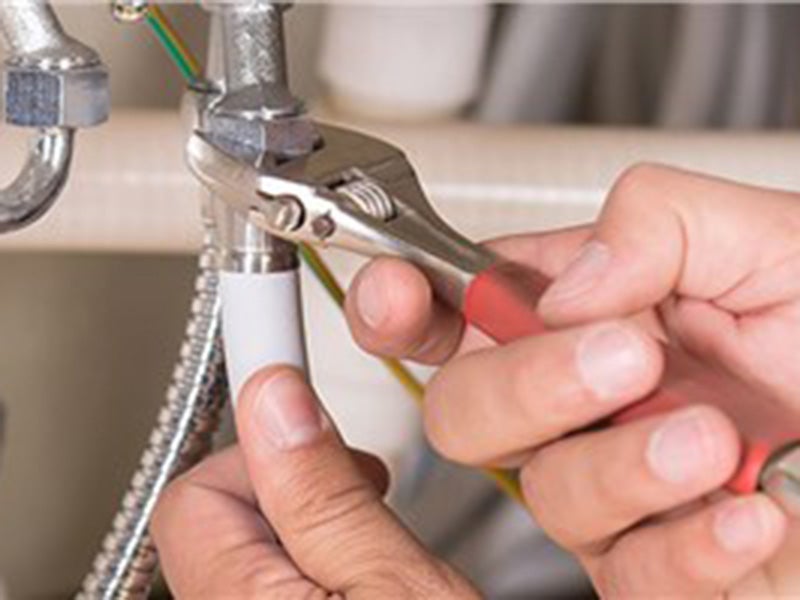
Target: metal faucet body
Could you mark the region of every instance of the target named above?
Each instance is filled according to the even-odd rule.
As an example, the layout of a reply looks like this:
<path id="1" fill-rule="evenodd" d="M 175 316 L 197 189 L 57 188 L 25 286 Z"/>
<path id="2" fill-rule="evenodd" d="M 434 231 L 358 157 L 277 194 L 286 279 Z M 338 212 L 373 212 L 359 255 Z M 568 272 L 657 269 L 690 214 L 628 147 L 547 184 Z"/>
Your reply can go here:
<path id="1" fill-rule="evenodd" d="M 243 2 L 205 3 L 219 24 L 218 46 L 211 51 L 221 53 L 222 72 L 199 103 L 198 125 L 200 130 L 221 147 L 241 161 L 258 164 L 268 156 L 297 156 L 311 151 L 318 138 L 312 121 L 307 118 L 302 104 L 289 92 L 283 30 L 283 20 L 287 5 L 263 0 L 247 0 Z M 222 269 L 234 272 L 273 272 L 298 268 L 297 251 L 293 245 L 256 227 L 226 203 L 212 197 L 208 210 L 216 224 Z"/>

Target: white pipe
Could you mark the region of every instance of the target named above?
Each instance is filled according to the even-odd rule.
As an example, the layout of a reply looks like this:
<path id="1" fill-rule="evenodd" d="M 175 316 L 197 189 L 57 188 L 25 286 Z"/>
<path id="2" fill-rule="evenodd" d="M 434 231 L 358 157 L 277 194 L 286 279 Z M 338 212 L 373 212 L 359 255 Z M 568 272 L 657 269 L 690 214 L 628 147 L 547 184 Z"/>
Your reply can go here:
<path id="1" fill-rule="evenodd" d="M 286 364 L 305 370 L 306 366 L 302 313 L 300 303 L 299 273 L 296 269 L 274 273 L 261 274 L 221 272 L 222 319 L 223 335 L 231 398 L 235 400 L 247 380 L 255 371 L 268 365 Z"/>

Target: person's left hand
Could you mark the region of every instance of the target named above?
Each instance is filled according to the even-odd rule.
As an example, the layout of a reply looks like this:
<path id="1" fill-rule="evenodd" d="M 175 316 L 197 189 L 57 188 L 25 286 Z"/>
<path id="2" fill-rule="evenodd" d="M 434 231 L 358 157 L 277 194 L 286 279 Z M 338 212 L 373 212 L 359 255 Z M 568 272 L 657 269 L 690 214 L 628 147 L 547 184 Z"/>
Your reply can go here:
<path id="1" fill-rule="evenodd" d="M 261 371 L 248 382 L 240 398 L 236 416 L 239 444 L 209 458 L 171 484 L 159 501 L 151 527 L 166 579 L 175 597 L 196 598 L 408 598 L 467 599 L 479 597 L 467 580 L 426 551 L 381 501 L 387 484 L 387 471 L 375 457 L 347 450 L 301 374 L 285 366 Z"/>

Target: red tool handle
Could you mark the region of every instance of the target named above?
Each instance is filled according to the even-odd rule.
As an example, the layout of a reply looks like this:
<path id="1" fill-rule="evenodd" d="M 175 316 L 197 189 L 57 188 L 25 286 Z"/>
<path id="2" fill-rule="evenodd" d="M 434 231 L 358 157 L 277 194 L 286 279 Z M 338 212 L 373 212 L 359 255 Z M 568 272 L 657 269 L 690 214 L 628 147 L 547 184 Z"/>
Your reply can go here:
<path id="1" fill-rule="evenodd" d="M 730 490 L 741 493 L 753 492 L 758 488 L 760 472 L 772 455 L 799 437 L 795 430 L 791 433 L 783 429 L 787 424 L 786 414 L 778 414 L 779 410 L 775 403 L 763 398 L 753 398 L 753 392 L 730 377 L 708 368 L 681 352 L 666 348 L 666 367 L 662 386 L 648 397 L 613 417 L 612 422 L 619 423 L 662 412 L 693 403 L 713 404 L 724 410 L 737 424 L 743 439 L 744 449 L 740 466 L 736 474 L 726 485 Z M 536 310 L 537 302 L 551 281 L 542 274 L 515 264 L 503 263 L 494 266 L 476 276 L 467 288 L 462 309 L 468 322 L 502 344 L 524 337 L 541 333 L 546 329 Z"/>

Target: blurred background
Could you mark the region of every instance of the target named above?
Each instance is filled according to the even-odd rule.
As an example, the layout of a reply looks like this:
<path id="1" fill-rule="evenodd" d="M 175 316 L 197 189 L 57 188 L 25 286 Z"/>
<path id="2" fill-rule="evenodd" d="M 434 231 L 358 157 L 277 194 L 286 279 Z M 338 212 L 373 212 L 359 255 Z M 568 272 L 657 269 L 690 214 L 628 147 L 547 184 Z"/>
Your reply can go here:
<path id="1" fill-rule="evenodd" d="M 758 4 L 715 5 L 475 4 L 438 6 L 298 5 L 287 16 L 292 85 L 318 115 L 375 131 L 407 148 L 436 204 L 460 229 L 479 237 L 572 224 L 592 219 L 609 184 L 624 166 L 641 159 L 663 160 L 759 183 L 798 188 L 796 130 L 800 116 L 800 6 Z M 114 113 L 108 126 L 79 136 L 74 181 L 52 214 L 32 229 L 0 241 L 0 471 L 0 575 L 11 598 L 61 598 L 75 591 L 110 521 L 154 419 L 178 349 L 191 296 L 195 249 L 199 243 L 199 194 L 190 176 L 181 168 L 182 129 L 178 115 L 183 83 L 145 25 L 116 25 L 104 4 L 59 6 L 66 29 L 98 49 L 111 69 Z M 376 363 L 353 348 L 341 318 L 312 280 L 306 278 L 307 316 L 314 377 L 351 443 L 377 451 L 391 464 L 396 485 L 391 499 L 404 518 L 435 550 L 467 570 L 492 598 L 581 597 L 589 594 L 579 569 L 529 525 L 529 517 L 501 497 L 479 476 L 439 462 L 422 443 L 413 405 Z M 208 17 L 197 5 L 170 5 L 166 9 L 199 57 L 205 55 Z M 20 132 L 0 129 L 0 174 L 11 177 L 24 149 Z M 357 259 L 332 254 L 333 265 L 346 279 L 359 266 Z"/>

